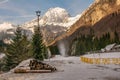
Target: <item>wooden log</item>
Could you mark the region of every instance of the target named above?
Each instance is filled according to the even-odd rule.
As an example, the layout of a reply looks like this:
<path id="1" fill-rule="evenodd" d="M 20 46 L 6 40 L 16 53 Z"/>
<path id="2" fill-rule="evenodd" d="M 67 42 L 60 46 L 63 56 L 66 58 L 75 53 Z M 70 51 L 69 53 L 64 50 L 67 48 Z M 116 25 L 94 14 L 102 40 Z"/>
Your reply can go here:
<path id="1" fill-rule="evenodd" d="M 30 73 L 51 73 L 53 71 L 49 70 L 28 70 L 25 72 Z"/>
<path id="2" fill-rule="evenodd" d="M 14 73 L 26 73 L 28 71 L 25 69 L 16 69 L 15 68 Z"/>
<path id="3" fill-rule="evenodd" d="M 14 73 L 51 73 L 53 71 L 49 70 L 32 70 L 20 69 L 16 69 L 15 68 Z"/>

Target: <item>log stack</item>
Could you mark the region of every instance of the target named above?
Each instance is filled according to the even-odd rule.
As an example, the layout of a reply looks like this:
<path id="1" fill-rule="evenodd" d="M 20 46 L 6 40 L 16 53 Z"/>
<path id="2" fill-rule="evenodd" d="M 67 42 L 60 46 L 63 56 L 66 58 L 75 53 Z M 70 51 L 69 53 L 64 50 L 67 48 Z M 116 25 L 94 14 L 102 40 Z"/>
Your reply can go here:
<path id="1" fill-rule="evenodd" d="M 29 66 L 31 71 L 32 70 L 51 70 L 51 72 L 53 72 L 57 70 L 56 68 L 50 65 L 37 60 L 31 60 Z"/>
<path id="2" fill-rule="evenodd" d="M 56 68 L 48 64 L 42 62 L 38 60 L 30 60 L 29 67 L 29 69 L 24 67 L 20 67 L 15 69 L 14 72 L 15 73 L 48 73 L 53 72 L 57 70 Z"/>

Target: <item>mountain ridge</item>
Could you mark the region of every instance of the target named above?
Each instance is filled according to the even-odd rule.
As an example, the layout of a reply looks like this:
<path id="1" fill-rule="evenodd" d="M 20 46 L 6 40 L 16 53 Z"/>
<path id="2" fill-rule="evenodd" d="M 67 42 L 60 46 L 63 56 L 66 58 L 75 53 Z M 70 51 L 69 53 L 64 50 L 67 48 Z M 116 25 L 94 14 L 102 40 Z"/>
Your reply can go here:
<path id="1" fill-rule="evenodd" d="M 50 42 L 49 46 L 54 44 L 58 41 L 64 39 L 68 39 L 72 41 L 74 39 L 76 38 L 74 37 L 80 36 L 82 34 L 87 34 L 85 33 L 86 31 L 88 35 L 89 33 L 89 31 L 88 30 L 98 22 L 106 16 L 111 14 L 117 11 L 119 11 L 120 7 L 120 0 L 96 0 L 89 8 L 84 11 L 78 21 L 75 22 L 66 33 L 57 38 L 51 43 Z M 86 30 L 85 32 L 83 31 L 82 30 L 82 29 Z M 71 38 L 72 36 L 72 40 Z"/>

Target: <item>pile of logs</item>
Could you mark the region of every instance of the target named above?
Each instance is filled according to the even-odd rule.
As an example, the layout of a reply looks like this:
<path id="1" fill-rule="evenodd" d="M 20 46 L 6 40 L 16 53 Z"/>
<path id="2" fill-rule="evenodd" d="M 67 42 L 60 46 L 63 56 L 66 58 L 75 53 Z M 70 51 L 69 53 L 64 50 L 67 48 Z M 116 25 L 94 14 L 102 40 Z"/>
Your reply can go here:
<path id="1" fill-rule="evenodd" d="M 32 70 L 51 70 L 51 72 L 53 72 L 57 70 L 55 67 L 51 66 L 50 65 L 37 60 L 31 60 L 29 66 L 31 71 Z"/>
<path id="2" fill-rule="evenodd" d="M 48 73 L 53 72 L 57 70 L 56 68 L 50 65 L 37 60 L 30 60 L 29 67 L 31 69 L 18 68 L 13 71 L 16 73 Z"/>

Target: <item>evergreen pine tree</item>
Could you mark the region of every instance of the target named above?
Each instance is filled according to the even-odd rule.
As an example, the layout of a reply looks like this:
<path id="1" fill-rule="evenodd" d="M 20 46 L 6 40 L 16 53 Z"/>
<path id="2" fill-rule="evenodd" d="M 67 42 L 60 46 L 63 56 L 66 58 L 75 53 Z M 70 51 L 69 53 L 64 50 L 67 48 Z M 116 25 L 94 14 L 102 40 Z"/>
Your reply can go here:
<path id="1" fill-rule="evenodd" d="M 115 43 L 119 43 L 120 41 L 119 42 L 119 37 L 117 31 L 115 29 L 114 36 L 114 41 Z"/>
<path id="2" fill-rule="evenodd" d="M 25 54 L 28 54 L 29 48 L 27 48 L 28 46 L 28 40 L 24 38 L 26 37 L 24 36 L 23 36 L 20 28 L 18 27 L 16 30 L 14 38 L 12 40 L 11 44 L 7 46 L 6 55 L 6 64 L 5 68 L 8 70 L 10 70 L 10 69 L 15 67 L 17 65 L 23 60 L 26 59 L 25 56 L 26 58 Z"/>
<path id="3" fill-rule="evenodd" d="M 33 56 L 35 59 L 42 60 L 44 59 L 44 55 L 43 57 L 44 53 L 43 55 L 45 48 L 44 49 L 45 46 L 43 44 L 42 35 L 40 29 L 40 27 L 36 26 L 34 29 L 34 34 L 32 40 L 32 46 Z"/>
<path id="4" fill-rule="evenodd" d="M 30 51 L 30 46 L 31 48 L 30 43 L 27 38 L 27 35 L 24 33 L 22 36 L 21 44 L 22 48 L 21 49 L 21 53 L 24 54 L 20 56 L 21 58 L 20 59 L 24 60 L 30 58 L 32 56 L 29 51 Z"/>
<path id="5" fill-rule="evenodd" d="M 20 46 L 21 40 L 22 36 L 21 38 L 22 35 L 21 30 L 18 28 L 17 27 L 15 34 L 15 36 L 11 44 L 9 46 L 8 44 L 7 50 L 6 57 L 7 55 L 6 60 L 6 66 L 8 70 L 16 66 L 18 63 L 17 55 L 21 53 Z"/>

